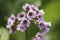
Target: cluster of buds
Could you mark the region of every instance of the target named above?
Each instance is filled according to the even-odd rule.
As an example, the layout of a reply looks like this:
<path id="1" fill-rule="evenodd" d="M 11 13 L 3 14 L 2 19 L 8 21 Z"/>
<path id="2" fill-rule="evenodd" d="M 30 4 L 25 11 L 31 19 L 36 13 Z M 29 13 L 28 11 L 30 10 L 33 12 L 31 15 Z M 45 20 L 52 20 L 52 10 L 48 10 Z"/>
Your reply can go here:
<path id="1" fill-rule="evenodd" d="M 39 10 L 37 6 L 28 4 L 27 2 L 25 5 L 23 5 L 24 12 L 19 13 L 16 18 L 13 14 L 8 18 L 8 21 L 6 27 L 9 31 L 9 33 L 12 33 L 16 31 L 17 30 L 24 32 L 26 30 L 28 30 L 26 29 L 30 26 L 30 22 L 32 19 L 37 26 L 38 24 L 39 30 L 43 30 L 44 31 L 40 33 L 39 31 L 33 39 L 34 40 L 45 40 L 44 36 L 45 36 L 48 31 L 49 33 L 50 28 L 49 27 L 51 26 L 51 22 L 45 22 L 44 20 L 44 16 L 43 18 L 44 14 L 44 11 L 43 10 Z"/>

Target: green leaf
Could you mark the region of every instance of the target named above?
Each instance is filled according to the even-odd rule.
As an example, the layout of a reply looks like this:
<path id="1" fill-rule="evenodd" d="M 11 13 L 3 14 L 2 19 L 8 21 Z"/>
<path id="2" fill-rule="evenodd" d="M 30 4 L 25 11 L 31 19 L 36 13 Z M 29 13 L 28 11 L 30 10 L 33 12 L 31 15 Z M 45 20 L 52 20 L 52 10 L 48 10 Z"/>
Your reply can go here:
<path id="1" fill-rule="evenodd" d="M 1 27 L 0 28 L 0 40 L 9 40 L 9 34 L 7 30 L 5 28 Z"/>

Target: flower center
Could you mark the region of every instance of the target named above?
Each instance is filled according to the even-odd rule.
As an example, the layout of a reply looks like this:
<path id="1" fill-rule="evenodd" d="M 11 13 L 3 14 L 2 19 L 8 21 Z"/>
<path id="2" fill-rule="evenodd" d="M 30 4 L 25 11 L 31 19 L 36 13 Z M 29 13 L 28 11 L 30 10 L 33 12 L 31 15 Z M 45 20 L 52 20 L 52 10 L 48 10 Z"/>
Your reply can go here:
<path id="1" fill-rule="evenodd" d="M 29 10 L 29 6 L 27 6 L 26 9 Z"/>
<path id="2" fill-rule="evenodd" d="M 24 22 L 25 25 L 27 22 L 27 20 L 22 21 Z"/>
<path id="3" fill-rule="evenodd" d="M 32 12 L 31 13 L 30 11 L 29 16 L 32 16 Z"/>
<path id="4" fill-rule="evenodd" d="M 25 14 L 20 14 L 20 17 L 23 17 L 24 15 Z"/>
<path id="5" fill-rule="evenodd" d="M 40 18 L 42 16 L 39 15 L 38 17 Z"/>

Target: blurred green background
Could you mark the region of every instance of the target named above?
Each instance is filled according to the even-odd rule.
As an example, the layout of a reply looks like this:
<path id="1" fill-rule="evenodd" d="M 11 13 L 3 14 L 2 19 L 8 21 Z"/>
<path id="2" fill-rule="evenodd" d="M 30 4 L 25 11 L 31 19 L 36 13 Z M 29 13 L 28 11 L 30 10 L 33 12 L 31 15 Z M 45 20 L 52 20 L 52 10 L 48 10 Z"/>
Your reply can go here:
<path id="1" fill-rule="evenodd" d="M 37 25 L 36 26 L 32 20 L 31 25 L 26 32 L 15 31 L 17 32 L 14 34 L 9 34 L 8 31 L 8 29 L 7 31 L 5 24 L 6 26 L 7 19 L 12 13 L 15 14 L 16 17 L 18 13 L 22 11 L 23 11 L 22 6 L 26 3 L 33 4 L 39 7 L 39 9 L 43 9 L 45 13 L 44 17 L 45 19 L 45 21 L 51 21 L 52 23 L 51 29 L 49 33 L 47 33 L 46 38 L 46 40 L 60 40 L 60 0 L 0 0 L 0 40 L 33 40 L 31 39 L 35 36 L 33 35 L 37 35 L 35 34 L 39 31 Z"/>

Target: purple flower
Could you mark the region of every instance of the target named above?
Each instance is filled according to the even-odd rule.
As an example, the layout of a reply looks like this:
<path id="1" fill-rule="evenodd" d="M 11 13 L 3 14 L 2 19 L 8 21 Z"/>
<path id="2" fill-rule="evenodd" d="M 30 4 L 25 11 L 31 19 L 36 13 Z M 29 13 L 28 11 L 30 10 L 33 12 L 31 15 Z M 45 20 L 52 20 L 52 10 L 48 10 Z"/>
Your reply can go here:
<path id="1" fill-rule="evenodd" d="M 8 19 L 6 27 L 8 29 L 10 34 L 14 32 L 14 29 L 12 29 L 13 27 L 11 26 L 13 26 L 16 19 L 16 17 L 12 14 Z"/>
<path id="2" fill-rule="evenodd" d="M 41 37 L 41 38 L 45 36 L 41 33 L 39 32 L 38 32 L 35 37 Z"/>
<path id="3" fill-rule="evenodd" d="M 12 29 L 12 25 L 6 25 L 6 27 L 8 30 L 10 34 L 14 33 L 14 30 Z"/>
<path id="4" fill-rule="evenodd" d="M 44 15 L 44 11 L 42 10 L 41 9 L 37 15 L 38 20 L 43 21 L 44 20 L 43 15 Z"/>
<path id="5" fill-rule="evenodd" d="M 23 18 L 23 20 L 19 23 L 22 25 L 26 27 L 29 27 L 30 26 L 30 22 L 27 18 Z"/>
<path id="6" fill-rule="evenodd" d="M 39 37 L 35 37 L 37 38 L 33 38 L 33 40 L 41 40 L 41 38 Z"/>
<path id="7" fill-rule="evenodd" d="M 12 24 L 13 26 L 16 19 L 16 17 L 12 14 L 8 19 L 8 21 L 6 27 L 7 28 L 11 28 Z"/>
<path id="8" fill-rule="evenodd" d="M 33 40 L 47 40 L 45 38 L 35 37 L 37 38 L 33 38 Z"/>
<path id="9" fill-rule="evenodd" d="M 51 29 L 47 28 L 51 26 L 51 22 L 45 22 L 43 20 L 39 26 L 39 27 L 40 30 L 45 29 L 43 30 L 47 32 Z"/>
<path id="10" fill-rule="evenodd" d="M 15 33 L 16 28 L 12 25 L 6 25 L 6 27 L 8 30 L 10 34 Z"/>
<path id="11" fill-rule="evenodd" d="M 38 7 L 34 5 L 32 5 L 32 9 L 35 11 L 39 11 Z"/>
<path id="12" fill-rule="evenodd" d="M 36 17 L 36 11 L 34 11 L 31 9 L 30 9 L 27 14 L 27 18 L 30 20 L 33 20 L 31 19 Z"/>
<path id="13" fill-rule="evenodd" d="M 38 32 L 35 37 L 35 38 L 32 39 L 34 40 L 45 40 L 45 38 L 43 34 Z"/>
<path id="14" fill-rule="evenodd" d="M 30 6 L 27 2 L 23 7 L 24 10 L 28 11 L 32 8 L 31 5 Z"/>
<path id="15" fill-rule="evenodd" d="M 17 30 L 19 30 L 23 32 L 26 30 L 26 27 L 20 24 L 18 25 L 17 26 Z"/>
<path id="16" fill-rule="evenodd" d="M 47 22 L 43 21 L 41 22 L 46 26 L 52 27 L 51 26 L 51 22 Z"/>
<path id="17" fill-rule="evenodd" d="M 14 21 L 15 23 L 16 17 L 12 14 L 8 19 L 7 25 L 8 24 L 9 25 L 13 25 Z"/>
<path id="18" fill-rule="evenodd" d="M 44 16 L 42 15 L 44 15 L 44 11 L 42 9 L 39 11 L 40 15 Z"/>
<path id="19" fill-rule="evenodd" d="M 25 16 L 26 15 L 22 12 L 20 13 L 19 13 L 17 17 L 18 21 L 21 21 Z"/>
<path id="20" fill-rule="evenodd" d="M 14 31 L 10 28 L 13 26 L 9 25 L 6 25 L 6 27 L 11 35 L 13 32 Z"/>
<path id="21" fill-rule="evenodd" d="M 50 31 L 50 28 L 47 28 L 44 30 L 46 33 Z"/>

